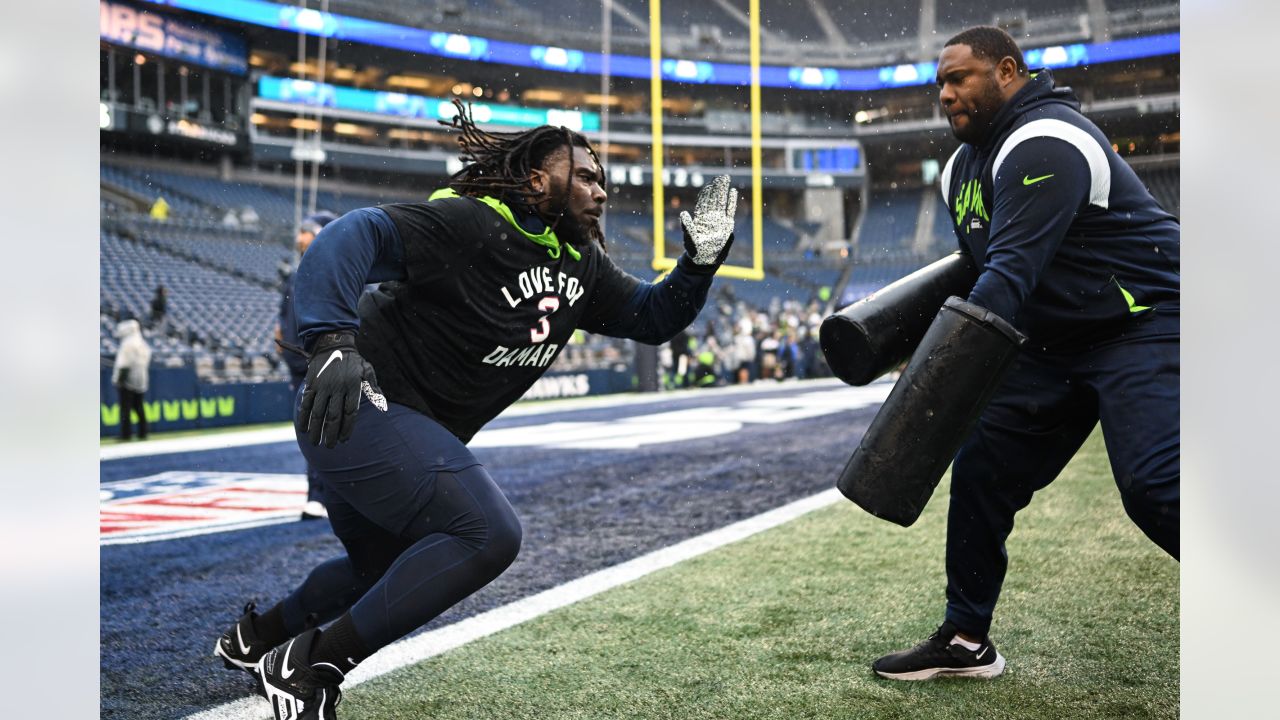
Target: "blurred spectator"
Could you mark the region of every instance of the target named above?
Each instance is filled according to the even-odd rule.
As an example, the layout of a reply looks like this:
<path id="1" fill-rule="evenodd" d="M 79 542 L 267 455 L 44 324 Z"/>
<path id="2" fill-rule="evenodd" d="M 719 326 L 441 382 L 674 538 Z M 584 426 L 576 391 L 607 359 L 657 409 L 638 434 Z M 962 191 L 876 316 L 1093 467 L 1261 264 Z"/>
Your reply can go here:
<path id="1" fill-rule="evenodd" d="M 780 379 L 778 367 L 778 356 L 780 344 L 776 331 L 764 333 L 758 347 L 757 357 L 760 369 L 760 378 L 765 379 Z"/>
<path id="2" fill-rule="evenodd" d="M 803 378 L 802 366 L 802 359 L 795 332 L 793 330 L 787 332 L 779 344 L 778 351 L 779 378 Z"/>
<path id="3" fill-rule="evenodd" d="M 662 380 L 664 389 L 672 389 L 675 387 L 674 378 L 672 374 L 674 369 L 673 365 L 671 344 L 668 343 L 658 347 L 658 364 L 659 376 Z"/>
<path id="4" fill-rule="evenodd" d="M 692 347 L 696 341 L 685 329 L 677 333 L 670 342 L 674 377 L 674 386 L 679 387 L 684 387 L 688 385 L 688 380 L 692 373 L 691 360 L 690 355 Z"/>
<path id="5" fill-rule="evenodd" d="M 221 225 L 227 229 L 240 229 L 240 221 L 234 209 L 228 209 L 221 220 Z"/>
<path id="6" fill-rule="evenodd" d="M 151 219 L 162 222 L 167 220 L 169 215 L 170 207 L 166 200 L 160 195 L 152 204 L 149 212 Z"/>
<path id="7" fill-rule="evenodd" d="M 156 290 L 150 305 L 152 327 L 158 327 L 164 319 L 167 309 L 167 290 L 163 284 L 157 286 Z"/>
<path id="8" fill-rule="evenodd" d="M 732 363 L 735 375 L 734 382 L 741 384 L 749 383 L 753 379 L 756 354 L 756 343 L 752 333 L 752 325 L 750 320 L 743 318 L 738 323 L 732 346 Z"/>
<path id="9" fill-rule="evenodd" d="M 255 208 L 250 205 L 245 205 L 241 211 L 239 218 L 241 224 L 244 228 L 251 229 L 256 229 L 260 222 L 260 217 Z"/>
<path id="10" fill-rule="evenodd" d="M 802 328 L 798 345 L 801 358 L 801 372 L 799 377 L 806 378 L 826 377 L 827 375 L 824 357 L 821 352 L 817 332 L 818 324 L 811 323 L 806 327 Z"/>
<path id="11" fill-rule="evenodd" d="M 112 382 L 118 392 L 120 404 L 121 437 L 125 442 L 132 439 L 132 412 L 138 415 L 138 439 L 145 440 L 148 434 L 148 424 L 142 399 L 148 388 L 151 350 L 142 336 L 141 327 L 137 320 L 129 319 L 117 324 L 116 333 L 120 345 L 115 357 L 112 373 Z"/>
<path id="12" fill-rule="evenodd" d="M 724 347 L 721 343 L 716 330 L 716 325 L 713 320 L 709 320 L 706 325 L 703 341 L 697 348 L 696 357 L 697 362 L 694 373 L 695 377 L 695 384 L 700 387 L 719 384 L 722 372 L 727 377 L 729 373 L 728 364 L 725 360 Z"/>
<path id="13" fill-rule="evenodd" d="M 697 363 L 694 373 L 694 386 L 703 387 L 715 385 L 718 379 L 716 370 L 717 354 L 708 346 L 704 346 L 697 355 Z"/>
<path id="14" fill-rule="evenodd" d="M 290 372 L 291 399 L 295 396 L 306 375 L 308 363 L 305 356 L 291 348 L 301 348 L 302 343 L 297 334 L 297 326 L 292 299 L 295 263 L 285 275 L 281 285 L 281 299 L 279 317 L 275 332 L 276 341 L 281 345 L 281 354 Z M 329 211 L 321 211 L 307 217 L 302 221 L 295 242 L 298 260 L 304 255 L 322 228 L 337 218 Z M 307 471 L 308 485 L 307 499 L 302 512 L 302 519 L 315 519 L 327 517 L 322 488 L 314 470 L 308 465 Z"/>

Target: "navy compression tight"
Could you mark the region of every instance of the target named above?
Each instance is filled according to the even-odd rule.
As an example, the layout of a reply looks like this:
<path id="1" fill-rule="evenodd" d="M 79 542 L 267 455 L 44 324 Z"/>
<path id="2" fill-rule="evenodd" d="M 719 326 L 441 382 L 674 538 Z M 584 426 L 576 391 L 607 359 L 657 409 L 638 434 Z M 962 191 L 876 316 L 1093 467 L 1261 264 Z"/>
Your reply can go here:
<path id="1" fill-rule="evenodd" d="M 310 615 L 323 624 L 349 610 L 358 636 L 372 652 L 413 631 L 496 578 L 513 562 L 521 546 L 522 528 L 509 503 L 482 465 L 458 439 L 430 418 L 410 408 L 392 403 L 386 413 L 362 402 L 352 439 L 332 449 L 310 445 L 302 434 L 298 443 L 324 484 L 331 525 L 347 553 L 318 565 L 283 603 L 285 629 L 292 635 L 303 631 Z"/>

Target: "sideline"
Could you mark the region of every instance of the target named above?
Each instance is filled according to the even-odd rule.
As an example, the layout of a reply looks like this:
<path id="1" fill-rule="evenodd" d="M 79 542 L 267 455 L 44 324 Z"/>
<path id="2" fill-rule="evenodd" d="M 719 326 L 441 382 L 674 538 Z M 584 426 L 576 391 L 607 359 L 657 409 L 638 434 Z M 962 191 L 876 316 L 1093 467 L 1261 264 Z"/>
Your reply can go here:
<path id="1" fill-rule="evenodd" d="M 833 488 L 606 569 L 598 571 L 542 592 L 432 631 L 398 641 L 382 649 L 355 669 L 342 685 L 348 689 L 366 681 L 433 657 L 661 570 L 772 528 L 834 503 L 843 496 Z M 242 699 L 187 716 L 184 720 L 264 720 L 273 716 L 265 698 L 255 696 Z"/>
<path id="2" fill-rule="evenodd" d="M 593 396 L 580 398 L 518 402 L 499 415 L 497 419 L 533 416 L 539 414 L 605 407 L 621 407 L 638 406 L 665 401 L 753 392 L 792 392 L 800 389 L 809 390 L 825 387 L 850 387 L 837 379 L 825 378 L 821 379 L 780 382 L 757 381 L 752 384 L 640 394 L 633 393 Z M 100 461 L 278 443 L 293 443 L 296 439 L 291 425 L 280 427 L 214 434 L 203 436 L 162 439 L 127 444 L 103 446 L 100 450 Z"/>

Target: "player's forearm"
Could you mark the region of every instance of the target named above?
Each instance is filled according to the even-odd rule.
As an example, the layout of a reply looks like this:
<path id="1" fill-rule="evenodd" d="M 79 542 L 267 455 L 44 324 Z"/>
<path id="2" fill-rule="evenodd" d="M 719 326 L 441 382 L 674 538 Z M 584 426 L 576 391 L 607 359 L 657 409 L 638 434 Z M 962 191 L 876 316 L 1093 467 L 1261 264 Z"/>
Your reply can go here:
<path id="1" fill-rule="evenodd" d="M 1010 323 L 1014 323 L 1020 310 L 1037 286 L 1056 254 L 1073 214 L 1072 210 L 1057 206 L 1055 212 L 1043 212 L 1048 208 L 1055 208 L 1051 203 L 1047 203 L 1032 216 L 1021 216 L 1005 227 L 993 222 L 994 235 L 986 256 L 985 266 L 968 298 L 970 302 L 990 310 Z"/>
<path id="2" fill-rule="evenodd" d="M 364 286 L 369 283 L 405 278 L 403 245 L 396 226 L 383 210 L 375 208 L 365 208 L 348 213 L 326 227 L 303 257 L 294 280 L 293 302 L 298 322 L 298 334 L 305 344 L 320 333 L 358 328 L 357 303 Z"/>
<path id="3" fill-rule="evenodd" d="M 682 255 L 675 268 L 660 282 L 638 287 L 621 314 L 621 320 L 610 334 L 656 345 L 667 342 L 677 333 L 692 323 L 704 305 L 712 282 L 713 273 L 695 265 L 687 255 Z"/>

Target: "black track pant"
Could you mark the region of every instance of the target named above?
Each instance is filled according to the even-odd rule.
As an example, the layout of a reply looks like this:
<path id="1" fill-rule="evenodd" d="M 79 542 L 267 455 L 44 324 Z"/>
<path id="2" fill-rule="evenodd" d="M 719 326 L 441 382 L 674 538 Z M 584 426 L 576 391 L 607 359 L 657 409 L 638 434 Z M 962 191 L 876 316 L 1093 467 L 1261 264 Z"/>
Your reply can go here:
<path id="1" fill-rule="evenodd" d="M 1030 503 L 1033 494 L 1054 480 L 1100 421 L 1114 478 L 1128 516 L 1150 539 L 1174 558 L 1179 556 L 1180 479 L 1179 342 L 1176 336 L 1118 343 L 1070 356 L 1021 355 L 954 461 L 947 535 L 947 618 L 964 632 L 980 637 L 988 632 L 1008 564 L 1005 541 L 1013 529 L 1015 514 Z"/>
<path id="2" fill-rule="evenodd" d="M 138 437 L 145 440 L 148 435 L 148 423 L 143 402 L 144 394 L 132 391 L 122 386 L 117 386 L 120 404 L 121 439 L 130 440 L 132 436 L 132 415 L 136 414 L 138 418 Z"/>

